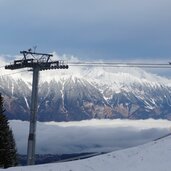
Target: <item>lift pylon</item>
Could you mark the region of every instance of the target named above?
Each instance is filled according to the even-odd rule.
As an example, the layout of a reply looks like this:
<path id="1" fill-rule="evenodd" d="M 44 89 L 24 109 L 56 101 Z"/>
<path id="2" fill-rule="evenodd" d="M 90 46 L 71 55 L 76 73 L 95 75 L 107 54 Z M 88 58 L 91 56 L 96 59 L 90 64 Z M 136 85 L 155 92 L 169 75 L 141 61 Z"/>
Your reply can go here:
<path id="1" fill-rule="evenodd" d="M 28 140 L 27 155 L 27 164 L 30 165 L 34 165 L 35 163 L 35 157 L 36 137 L 36 129 L 37 113 L 38 93 L 39 72 L 40 71 L 44 70 L 57 69 L 67 69 L 70 67 L 63 61 L 58 61 L 60 60 L 53 61 L 51 60 L 52 54 L 40 53 L 32 52 L 31 48 L 27 51 L 23 51 L 19 52 L 23 55 L 23 59 L 19 60 L 14 60 L 14 62 L 12 64 L 8 65 L 5 66 L 5 69 L 10 69 L 12 70 L 26 68 L 31 68 L 33 72 L 32 91 L 31 99 L 30 116 L 30 123 Z"/>

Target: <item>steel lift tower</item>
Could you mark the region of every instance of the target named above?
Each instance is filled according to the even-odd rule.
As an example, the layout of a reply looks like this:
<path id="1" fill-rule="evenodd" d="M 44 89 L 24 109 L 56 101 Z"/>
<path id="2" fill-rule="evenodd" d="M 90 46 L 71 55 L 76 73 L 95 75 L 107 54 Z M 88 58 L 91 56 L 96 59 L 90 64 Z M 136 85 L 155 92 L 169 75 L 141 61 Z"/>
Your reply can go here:
<path id="1" fill-rule="evenodd" d="M 38 92 L 39 72 L 40 71 L 54 69 L 67 69 L 69 68 L 67 64 L 66 65 L 64 61 L 52 61 L 51 58 L 53 56 L 52 54 L 40 53 L 32 52 L 31 48 L 27 51 L 21 51 L 20 53 L 24 55 L 23 59 L 19 60 L 14 60 L 14 63 L 5 66 L 5 69 L 10 69 L 12 70 L 26 68 L 31 68 L 31 69 L 33 72 L 32 91 L 31 99 L 30 114 L 30 124 L 28 141 L 27 156 L 27 164 L 30 165 L 34 165 L 35 163 L 35 155 L 36 135 L 36 128 L 37 114 Z"/>

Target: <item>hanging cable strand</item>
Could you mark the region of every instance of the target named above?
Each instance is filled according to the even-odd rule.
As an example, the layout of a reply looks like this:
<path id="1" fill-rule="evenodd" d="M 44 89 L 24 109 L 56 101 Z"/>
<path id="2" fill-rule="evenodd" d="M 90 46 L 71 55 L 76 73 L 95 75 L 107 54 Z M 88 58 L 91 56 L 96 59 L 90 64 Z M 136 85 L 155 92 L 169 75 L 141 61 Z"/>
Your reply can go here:
<path id="1" fill-rule="evenodd" d="M 163 69 L 167 69 L 171 68 L 171 64 L 170 63 L 166 64 L 168 63 L 155 63 L 157 64 L 151 63 L 129 63 L 113 62 L 102 62 L 104 63 L 100 62 L 68 62 L 69 65 L 75 67 L 96 67 L 113 68 L 122 68 L 120 67 L 127 68 L 131 67 L 133 68 L 137 68 L 135 67 L 142 68 L 149 68 L 156 69 L 154 68 Z M 16 74 L 21 72 L 25 72 L 29 70 L 23 70 L 25 71 L 21 71 L 7 74 L 0 75 L 0 77 L 2 76 L 6 76 Z M 0 66 L 0 69 L 5 69 L 5 64 L 4 66 Z"/>
<path id="2" fill-rule="evenodd" d="M 23 70 L 21 71 L 15 72 L 6 74 L 0 75 L 0 77 L 9 76 L 7 75 L 12 75 L 24 72 L 28 72 L 30 70 Z"/>
<path id="3" fill-rule="evenodd" d="M 105 63 L 99 63 L 95 62 L 97 63 L 85 62 L 69 62 L 67 63 L 71 66 L 79 67 L 80 66 L 88 66 L 101 67 L 105 67 L 114 68 L 123 67 L 128 68 L 126 67 L 131 67 L 135 68 L 133 67 L 146 68 L 162 68 L 160 69 L 164 68 L 163 69 L 167 68 L 171 68 L 171 65 L 170 64 L 166 64 L 162 63 L 163 64 L 158 64 L 142 63 L 113 63 L 115 62 L 110 63 L 106 62 L 108 63 L 104 62 Z M 0 66 L 0 69 L 4 69 L 6 67 L 4 66 Z"/>
<path id="4" fill-rule="evenodd" d="M 157 68 L 160 69 L 167 69 L 171 68 L 171 66 L 113 66 L 99 65 L 69 65 L 75 67 L 80 67 L 78 66 L 83 67 L 84 66 L 85 67 L 86 66 L 93 67 L 97 67 L 101 68 L 99 67 L 106 68 L 132 68 L 130 67 L 135 68 L 147 68 L 151 69 L 149 68 L 154 69 L 152 68 L 157 69 Z"/>
<path id="5" fill-rule="evenodd" d="M 102 67 L 117 67 L 115 68 L 120 67 L 132 67 L 147 68 L 171 68 L 171 67 L 170 63 L 155 63 L 157 64 L 153 63 L 129 63 L 113 62 L 69 62 L 67 63 L 71 66 L 87 66 Z"/>
<path id="6" fill-rule="evenodd" d="M 137 62 L 139 63 L 129 62 L 87 62 L 81 61 L 83 62 L 67 62 L 70 64 L 75 64 L 73 65 L 77 64 L 75 65 L 79 64 L 83 64 L 87 65 L 88 64 L 97 65 L 101 64 L 110 65 L 168 65 L 171 63 L 145 63 Z"/>

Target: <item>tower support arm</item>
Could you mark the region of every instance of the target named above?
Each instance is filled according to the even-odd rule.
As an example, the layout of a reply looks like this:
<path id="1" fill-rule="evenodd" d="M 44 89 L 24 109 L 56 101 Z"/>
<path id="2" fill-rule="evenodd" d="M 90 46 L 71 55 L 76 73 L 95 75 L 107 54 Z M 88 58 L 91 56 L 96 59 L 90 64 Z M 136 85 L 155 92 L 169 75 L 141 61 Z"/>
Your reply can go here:
<path id="1" fill-rule="evenodd" d="M 39 53 L 28 51 L 20 51 L 21 54 L 26 55 L 30 54 L 31 55 L 36 55 L 45 56 L 52 57 L 54 55 L 45 53 Z"/>

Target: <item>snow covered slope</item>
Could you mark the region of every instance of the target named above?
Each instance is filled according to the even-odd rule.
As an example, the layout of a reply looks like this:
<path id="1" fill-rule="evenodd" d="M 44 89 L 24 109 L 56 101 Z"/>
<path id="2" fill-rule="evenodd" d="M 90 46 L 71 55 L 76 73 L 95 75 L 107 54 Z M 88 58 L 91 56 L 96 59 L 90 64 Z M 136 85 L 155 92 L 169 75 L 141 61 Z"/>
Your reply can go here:
<path id="1" fill-rule="evenodd" d="M 35 166 L 24 167 L 10 168 L 6 170 L 8 171 L 20 171 L 18 170 L 25 171 L 79 171 L 115 171 L 113 170 L 120 171 L 170 171 L 171 165 L 171 160 L 170 162 L 171 154 L 171 136 L 158 140 L 150 143 L 136 147 L 123 150 L 114 152 L 99 156 L 87 159 L 63 163 L 50 164 Z"/>

